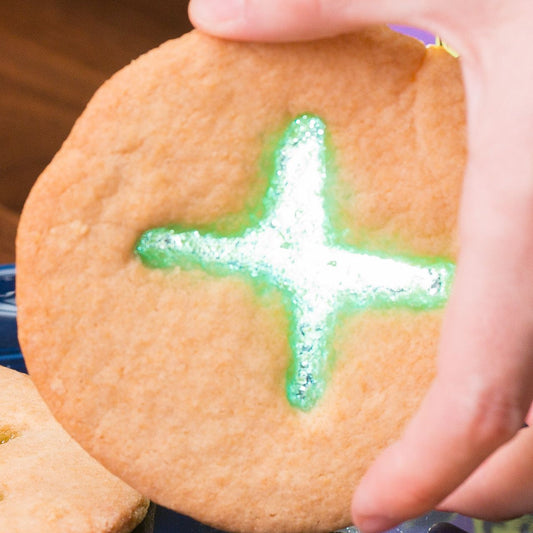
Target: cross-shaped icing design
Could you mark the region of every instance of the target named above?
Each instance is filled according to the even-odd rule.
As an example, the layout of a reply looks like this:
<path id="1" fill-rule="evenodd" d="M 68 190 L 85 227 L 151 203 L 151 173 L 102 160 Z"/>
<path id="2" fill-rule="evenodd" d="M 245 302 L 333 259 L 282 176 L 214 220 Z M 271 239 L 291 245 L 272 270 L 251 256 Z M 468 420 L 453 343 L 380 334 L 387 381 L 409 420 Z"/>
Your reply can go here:
<path id="1" fill-rule="evenodd" d="M 243 275 L 279 289 L 286 298 L 290 319 L 289 342 L 293 357 L 287 372 L 286 394 L 290 404 L 304 411 L 311 409 L 321 397 L 325 389 L 332 356 L 328 341 L 340 310 L 398 306 L 422 309 L 443 306 L 447 298 L 454 273 L 453 263 L 436 260 L 409 261 L 366 253 L 341 242 L 332 225 L 324 199 L 327 176 L 327 148 L 325 123 L 314 115 L 302 115 L 294 120 L 284 133 L 275 156 L 275 171 L 264 199 L 265 214 L 258 222 L 236 234 L 223 236 L 214 232 L 205 232 L 170 226 L 148 230 L 138 240 L 135 251 L 146 266 L 154 268 L 201 268 L 214 275 Z"/>

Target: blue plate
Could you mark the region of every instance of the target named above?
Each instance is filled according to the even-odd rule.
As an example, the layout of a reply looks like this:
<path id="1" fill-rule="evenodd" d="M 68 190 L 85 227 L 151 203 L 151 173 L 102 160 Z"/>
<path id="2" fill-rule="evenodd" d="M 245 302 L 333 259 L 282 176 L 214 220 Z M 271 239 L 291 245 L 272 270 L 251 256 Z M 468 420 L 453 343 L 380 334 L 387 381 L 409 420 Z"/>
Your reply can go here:
<path id="1" fill-rule="evenodd" d="M 0 266 L 0 364 L 21 371 L 26 371 L 17 338 L 16 315 L 15 290 L 15 269 L 13 265 Z"/>

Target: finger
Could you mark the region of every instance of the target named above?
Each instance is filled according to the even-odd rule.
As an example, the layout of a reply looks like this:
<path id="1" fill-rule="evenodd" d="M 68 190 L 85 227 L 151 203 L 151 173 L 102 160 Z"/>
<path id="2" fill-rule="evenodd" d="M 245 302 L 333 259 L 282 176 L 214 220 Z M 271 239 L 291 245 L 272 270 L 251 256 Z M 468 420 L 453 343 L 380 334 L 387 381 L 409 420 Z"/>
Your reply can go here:
<path id="1" fill-rule="evenodd" d="M 421 408 L 398 443 L 384 453 L 370 469 L 355 494 L 353 504 L 354 521 L 367 533 L 380 531 L 433 508 L 458 486 L 495 450 L 514 435 L 527 415 L 533 393 L 533 287 L 531 270 L 533 262 L 533 159 L 529 146 L 533 141 L 531 101 L 526 94 L 531 67 L 526 67 L 519 72 L 527 78 L 522 80 L 508 76 L 510 70 L 500 67 L 480 73 L 464 71 L 471 104 L 469 111 L 469 163 L 465 179 L 461 213 L 461 254 L 443 328 L 437 377 Z M 488 91 L 476 80 L 488 78 Z M 507 100 L 502 101 L 501 94 L 508 94 Z"/>
<path id="2" fill-rule="evenodd" d="M 520 410 L 510 406 L 510 399 L 500 391 L 485 389 L 481 395 L 478 389 L 480 383 L 451 383 L 448 377 L 436 380 L 416 417 L 412 420 L 400 441 L 384 452 L 372 466 L 363 479 L 354 496 L 352 509 L 354 522 L 364 533 L 373 533 L 389 529 L 406 520 L 423 514 L 432 509 L 468 477 L 493 451 L 515 434 L 521 418 Z"/>
<path id="3" fill-rule="evenodd" d="M 459 485 L 495 450 L 514 435 L 527 415 L 533 392 L 533 286 L 531 282 L 533 210 L 533 179 L 525 179 L 531 170 L 528 162 L 513 150 L 517 160 L 509 161 L 492 143 L 491 154 L 481 160 L 473 156 L 469 173 L 483 171 L 483 179 L 468 174 L 462 216 L 464 249 L 459 260 L 453 294 L 450 300 L 443 329 L 437 378 L 422 406 L 400 441 L 382 455 L 365 476 L 354 497 L 353 508 L 354 521 L 366 533 L 387 529 L 404 520 L 421 514 L 434 507 Z M 513 175 L 514 186 L 506 190 L 500 182 Z M 524 142 L 513 138 L 514 143 Z"/>
<path id="4" fill-rule="evenodd" d="M 480 467 L 469 479 L 439 505 L 440 510 L 453 510 L 469 516 L 482 517 L 487 520 L 500 521 L 524 515 L 533 511 L 533 430 L 529 428 L 520 431 L 509 443 L 501 448 L 484 463 Z"/>
<path id="5" fill-rule="evenodd" d="M 234 39 L 248 40 L 273 41 L 299 40 L 331 36 L 351 31 L 364 24 L 389 23 L 419 23 L 423 26 L 428 14 L 428 3 L 418 0 L 351 0 L 191 0 L 189 7 L 189 17 L 195 26 L 211 34 Z M 437 6 L 441 2 L 432 2 Z"/>

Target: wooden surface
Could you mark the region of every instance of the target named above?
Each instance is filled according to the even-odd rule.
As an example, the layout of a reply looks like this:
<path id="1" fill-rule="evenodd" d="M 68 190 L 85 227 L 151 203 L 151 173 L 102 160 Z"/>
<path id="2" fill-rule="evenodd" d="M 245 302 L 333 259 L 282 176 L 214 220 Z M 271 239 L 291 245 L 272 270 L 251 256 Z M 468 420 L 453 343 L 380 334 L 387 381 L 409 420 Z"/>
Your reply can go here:
<path id="1" fill-rule="evenodd" d="M 177 37 L 190 29 L 187 13 L 187 0 L 0 0 L 0 263 L 14 262 L 14 241 L 18 216 L 32 184 L 59 148 L 75 121 L 98 86 L 114 72 L 142 53 L 171 38 Z"/>

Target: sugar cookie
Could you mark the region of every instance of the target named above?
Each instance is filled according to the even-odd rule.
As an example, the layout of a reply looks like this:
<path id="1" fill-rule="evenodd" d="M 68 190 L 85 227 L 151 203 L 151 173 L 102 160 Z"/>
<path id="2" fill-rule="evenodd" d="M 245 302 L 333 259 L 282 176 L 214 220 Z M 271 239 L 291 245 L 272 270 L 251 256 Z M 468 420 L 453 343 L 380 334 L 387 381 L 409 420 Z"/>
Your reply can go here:
<path id="1" fill-rule="evenodd" d="M 368 465 L 384 447 L 396 439 L 431 382 L 442 311 L 449 290 L 457 248 L 456 220 L 465 156 L 463 91 L 458 61 L 441 48 L 426 48 L 419 42 L 380 26 L 349 35 L 313 42 L 286 44 L 246 44 L 217 40 L 195 31 L 149 52 L 115 75 L 97 92 L 56 157 L 36 183 L 24 208 L 17 240 L 18 293 L 20 340 L 30 373 L 54 413 L 77 440 L 114 473 L 157 502 L 218 528 L 249 533 L 327 531 L 349 524 L 351 493 Z"/>
<path id="2" fill-rule="evenodd" d="M 0 523 L 0 530 L 11 533 L 43 532 L 66 533 L 128 533 L 143 520 L 148 507 L 148 500 L 111 474 L 79 447 L 51 415 L 28 376 L 0 366 Z"/>

